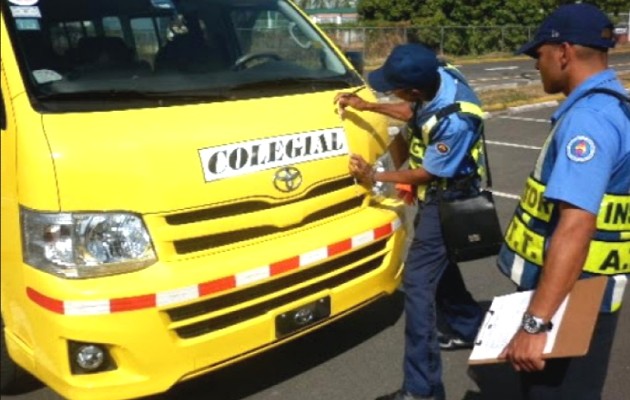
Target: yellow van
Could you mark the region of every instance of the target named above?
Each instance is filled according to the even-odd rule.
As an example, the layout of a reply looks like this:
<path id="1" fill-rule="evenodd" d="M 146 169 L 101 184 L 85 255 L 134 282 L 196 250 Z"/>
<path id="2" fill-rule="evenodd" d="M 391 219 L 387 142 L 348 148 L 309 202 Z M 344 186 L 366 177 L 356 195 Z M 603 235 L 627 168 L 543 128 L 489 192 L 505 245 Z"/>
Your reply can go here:
<path id="1" fill-rule="evenodd" d="M 65 398 L 95 400 L 137 397 L 166 391 L 177 383 L 256 354 L 332 322 L 395 290 L 400 280 L 404 241 L 404 207 L 385 185 L 369 189 L 356 184 L 348 173 L 348 154 L 356 152 L 388 169 L 388 121 L 373 113 L 347 113 L 342 120 L 332 101 L 336 92 L 358 90 L 362 96 L 374 99 L 357 70 L 292 2 L 282 0 L 1 0 L 1 69 L 2 91 L 1 171 L 1 234 L 2 392 L 13 390 L 24 373 L 33 375 Z"/>

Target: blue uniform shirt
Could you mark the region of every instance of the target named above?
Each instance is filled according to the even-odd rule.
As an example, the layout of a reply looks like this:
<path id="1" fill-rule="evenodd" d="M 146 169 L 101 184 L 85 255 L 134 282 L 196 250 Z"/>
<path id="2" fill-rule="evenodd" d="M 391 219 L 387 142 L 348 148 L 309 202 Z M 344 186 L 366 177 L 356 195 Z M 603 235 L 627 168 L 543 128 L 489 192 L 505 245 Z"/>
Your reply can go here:
<path id="1" fill-rule="evenodd" d="M 597 87 L 601 87 L 624 93 L 624 89 L 618 80 L 614 71 L 609 69 L 591 77 L 572 92 L 552 116 L 552 124 L 558 124 L 547 153 L 542 164 L 541 179 L 548 185 L 544 196 L 549 200 L 566 202 L 594 214 L 598 212 L 604 193 L 626 194 L 630 192 L 630 117 L 619 105 L 619 99 L 608 94 L 596 93 L 581 97 L 587 90 Z"/>
<path id="2" fill-rule="evenodd" d="M 477 130 L 479 119 L 454 113 L 445 118 L 440 122 L 432 139 L 427 145 L 422 164 L 423 168 L 433 175 L 446 178 L 468 175 L 477 168 L 474 162 L 466 159 L 466 155 L 473 144 L 478 139 Z M 437 93 L 433 100 L 424 106 L 418 113 L 416 120 L 417 126 L 421 127 L 431 116 L 441 109 L 458 101 L 465 101 L 480 105 L 480 101 L 464 79 L 447 71 L 444 67 L 440 67 L 438 71 L 440 75 L 441 83 Z"/>
<path id="3" fill-rule="evenodd" d="M 568 203 L 595 215 L 599 213 L 604 194 L 628 196 L 630 192 L 630 106 L 613 95 L 602 93 L 586 93 L 589 89 L 604 88 L 625 94 L 625 90 L 611 68 L 592 76 L 577 87 L 558 108 L 551 118 L 553 129 L 542 150 L 532 174 L 533 178 L 545 186 L 544 198 L 554 204 L 560 201 Z M 515 254 L 508 245 L 504 243 L 497 260 L 499 268 L 522 289 L 533 289 L 537 286 L 541 270 L 539 266 Z M 602 305 L 602 311 L 609 312 L 620 305 L 625 283 L 624 271 L 620 271 L 620 277 L 611 274 Z M 531 228 L 548 238 L 552 236 L 557 224 L 558 214 L 555 207 L 548 224 L 541 221 L 529 221 Z M 594 236 L 594 240 L 619 241 L 618 233 L 599 229 Z M 624 254 L 619 253 L 619 266 L 625 265 Z M 590 272 L 583 272 L 581 278 L 592 276 Z"/>

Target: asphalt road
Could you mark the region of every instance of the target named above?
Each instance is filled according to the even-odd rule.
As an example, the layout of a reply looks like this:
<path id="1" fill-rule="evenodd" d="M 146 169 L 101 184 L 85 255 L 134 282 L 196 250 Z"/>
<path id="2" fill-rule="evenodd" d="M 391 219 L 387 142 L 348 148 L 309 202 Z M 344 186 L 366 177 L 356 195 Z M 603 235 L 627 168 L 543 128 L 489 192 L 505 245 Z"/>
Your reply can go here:
<path id="1" fill-rule="evenodd" d="M 527 58 L 514 58 L 509 60 L 478 63 L 466 63 L 458 66 L 474 87 L 479 91 L 512 86 L 514 87 L 522 85 L 535 84 L 539 82 L 539 74 L 535 67 L 535 60 Z M 609 65 L 613 68 L 620 72 L 630 72 L 630 47 L 626 46 L 616 52 L 610 54 L 609 59 Z"/>
<path id="2" fill-rule="evenodd" d="M 145 399 L 150 400 L 343 400 L 368 400 L 398 388 L 402 379 L 401 363 L 403 348 L 404 319 L 402 315 L 402 292 L 389 299 L 376 303 L 348 318 L 282 347 L 208 375 L 180 384 L 167 393 Z M 500 218 L 505 227 L 516 204 L 516 199 L 548 132 L 548 118 L 554 109 L 547 108 L 516 114 L 493 115 L 487 122 L 488 150 Z M 469 351 L 443 353 L 444 379 L 449 400 L 519 400 L 518 381 L 509 366 L 502 364 L 477 369 L 482 385 L 478 388 L 466 374 Z M 603 400 L 617 400 L 630 398 L 630 336 L 624 333 L 630 332 L 630 290 L 627 290 L 615 341 Z M 461 264 L 469 290 L 486 307 L 494 296 L 512 292 L 514 286 L 496 270 L 494 258 Z M 25 394 L 14 396 L 1 396 L 1 400 L 51 400 L 60 398 L 45 387 Z"/>

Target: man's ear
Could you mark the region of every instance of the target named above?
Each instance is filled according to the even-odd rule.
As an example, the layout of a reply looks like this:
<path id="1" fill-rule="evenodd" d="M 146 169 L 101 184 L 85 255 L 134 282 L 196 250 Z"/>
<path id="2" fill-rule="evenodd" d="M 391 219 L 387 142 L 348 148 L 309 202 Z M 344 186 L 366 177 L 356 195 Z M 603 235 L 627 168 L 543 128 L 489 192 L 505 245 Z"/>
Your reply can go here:
<path id="1" fill-rule="evenodd" d="M 571 62 L 575 60 L 576 56 L 576 50 L 575 46 L 567 42 L 563 42 L 560 46 L 560 56 L 559 54 L 562 69 L 565 69 Z"/>

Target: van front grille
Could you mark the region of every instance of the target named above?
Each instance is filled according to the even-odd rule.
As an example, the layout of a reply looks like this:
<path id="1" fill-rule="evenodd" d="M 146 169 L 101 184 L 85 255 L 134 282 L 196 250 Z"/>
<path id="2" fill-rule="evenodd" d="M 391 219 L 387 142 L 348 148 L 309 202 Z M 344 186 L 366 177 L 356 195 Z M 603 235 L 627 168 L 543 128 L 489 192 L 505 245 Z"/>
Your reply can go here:
<path id="1" fill-rule="evenodd" d="M 310 214 L 299 223 L 289 226 L 280 227 L 272 225 L 268 225 L 252 227 L 231 231 L 226 231 L 211 235 L 174 241 L 174 245 L 175 249 L 178 254 L 185 254 L 232 244 L 239 242 L 245 241 L 300 228 L 306 225 L 347 212 L 360 207 L 364 199 L 364 195 L 350 199 L 319 210 Z"/>
<path id="2" fill-rule="evenodd" d="M 227 217 L 235 215 L 260 211 L 269 210 L 274 208 L 286 206 L 297 202 L 306 200 L 346 188 L 350 187 L 354 185 L 354 180 L 348 176 L 344 178 L 331 181 L 314 187 L 299 198 L 279 203 L 272 204 L 268 202 L 260 200 L 249 200 L 240 202 L 235 204 L 223 205 L 201 210 L 181 213 L 170 215 L 166 217 L 167 223 L 171 225 L 179 225 Z"/>
<path id="3" fill-rule="evenodd" d="M 312 267 L 256 285 L 240 290 L 192 304 L 167 310 L 166 313 L 172 322 L 180 322 L 193 318 L 197 320 L 201 317 L 208 316 L 202 321 L 196 321 L 173 329 L 180 338 L 192 338 L 237 324 L 264 314 L 269 311 L 324 290 L 335 288 L 378 268 L 383 263 L 386 238 L 373 244 Z M 282 293 L 274 297 L 259 302 L 255 300 L 274 295 L 274 293 Z M 308 285 L 290 291 L 286 291 L 308 281 Z M 221 314 L 221 309 L 237 308 L 233 311 Z M 246 302 L 253 303 L 245 307 L 239 307 Z"/>

